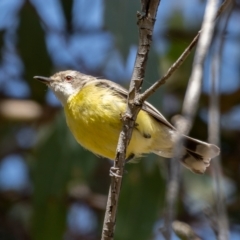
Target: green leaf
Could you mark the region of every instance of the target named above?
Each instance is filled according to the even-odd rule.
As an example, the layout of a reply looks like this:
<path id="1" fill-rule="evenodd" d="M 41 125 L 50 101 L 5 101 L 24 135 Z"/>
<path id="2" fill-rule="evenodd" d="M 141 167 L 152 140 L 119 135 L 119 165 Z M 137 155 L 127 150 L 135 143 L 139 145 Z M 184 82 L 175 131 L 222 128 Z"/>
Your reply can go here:
<path id="1" fill-rule="evenodd" d="M 121 190 L 119 207 L 117 217 L 115 240 L 119 239 L 130 240 L 134 239 L 143 240 L 149 239 L 152 233 L 154 224 L 158 218 L 163 205 L 165 186 L 164 182 L 160 174 L 159 169 L 157 166 L 157 162 L 155 162 L 155 168 L 152 169 L 152 171 L 147 171 L 145 167 L 144 161 L 152 161 L 148 159 L 141 160 L 139 164 L 128 164 L 126 169 L 128 172 L 124 177 L 123 185 Z"/>
<path id="2" fill-rule="evenodd" d="M 34 211 L 33 218 L 33 239 L 40 240 L 57 240 L 62 239 L 66 227 L 67 199 L 67 189 L 76 166 L 76 162 L 82 173 L 79 180 L 85 182 L 93 171 L 95 167 L 95 159 L 92 154 L 83 150 L 80 146 L 76 144 L 69 130 L 66 125 L 63 115 L 59 115 L 53 123 L 45 129 L 41 129 L 42 138 L 36 150 L 37 159 L 33 171 L 34 192 L 33 197 L 33 207 Z"/>
<path id="3" fill-rule="evenodd" d="M 149 53 L 146 69 L 145 80 L 144 78 L 143 87 L 142 93 L 144 90 L 148 88 L 153 84 L 160 78 L 159 73 L 159 57 L 156 52 L 156 50 L 155 52 L 152 45 L 152 48 L 150 52 Z M 150 96 L 150 97 L 147 101 L 151 102 L 155 107 L 159 109 L 161 106 L 163 94 L 162 96 L 162 87 L 160 87 L 154 94 Z"/>
<path id="4" fill-rule="evenodd" d="M 33 7 L 30 2 L 26 1 L 21 10 L 20 15 L 20 21 L 18 29 L 18 40 L 17 47 L 25 68 L 24 77 L 28 84 L 31 90 L 32 99 L 44 102 L 46 91 L 46 87 L 41 84 L 36 82 L 32 77 L 36 75 L 49 76 L 52 68 L 52 64 L 47 51 L 46 46 L 45 39 L 45 35 L 41 25 L 40 20 Z"/>
<path id="5" fill-rule="evenodd" d="M 71 32 L 72 30 L 72 14 L 73 0 L 61 0 L 61 3 L 63 8 L 65 19 L 67 24 L 67 28 L 68 32 Z"/>
<path id="6" fill-rule="evenodd" d="M 118 49 L 123 55 L 124 59 L 128 56 L 130 45 L 137 44 L 138 40 L 138 31 L 136 14 L 140 9 L 140 1 L 117 0 L 114 1 L 110 0 L 105 0 L 105 23 L 107 28 L 112 32 L 115 37 L 115 44 Z"/>
<path id="7" fill-rule="evenodd" d="M 4 41 L 3 37 L 4 39 L 5 30 L 0 30 L 0 63 L 2 60 L 3 55 L 2 57 L 2 50 L 4 45 Z"/>

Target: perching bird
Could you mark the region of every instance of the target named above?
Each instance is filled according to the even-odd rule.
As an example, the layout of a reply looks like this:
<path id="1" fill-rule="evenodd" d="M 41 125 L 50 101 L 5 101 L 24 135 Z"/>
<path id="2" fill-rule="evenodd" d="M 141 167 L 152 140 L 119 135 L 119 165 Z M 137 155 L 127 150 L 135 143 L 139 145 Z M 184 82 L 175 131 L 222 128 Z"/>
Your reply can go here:
<path id="1" fill-rule="evenodd" d="M 46 84 L 61 102 L 64 108 L 67 124 L 78 143 L 87 149 L 98 155 L 114 160 L 117 143 L 122 126 L 121 116 L 125 113 L 128 91 L 119 85 L 111 81 L 103 79 L 99 79 L 89 75 L 86 75 L 77 71 L 67 70 L 68 71 L 59 72 L 50 77 L 45 77 L 35 76 L 34 78 Z M 126 154 L 127 159 L 136 158 L 151 152 L 170 159 L 173 155 L 173 150 L 176 139 L 177 131 L 165 118 L 157 109 L 147 102 L 144 102 L 142 108 L 137 117 L 131 140 L 128 146 Z M 192 138 L 183 135 L 184 141 L 184 151 L 181 157 L 181 160 L 185 167 L 196 173 L 203 174 L 209 165 L 211 159 L 218 155 L 220 151 L 217 146 Z"/>

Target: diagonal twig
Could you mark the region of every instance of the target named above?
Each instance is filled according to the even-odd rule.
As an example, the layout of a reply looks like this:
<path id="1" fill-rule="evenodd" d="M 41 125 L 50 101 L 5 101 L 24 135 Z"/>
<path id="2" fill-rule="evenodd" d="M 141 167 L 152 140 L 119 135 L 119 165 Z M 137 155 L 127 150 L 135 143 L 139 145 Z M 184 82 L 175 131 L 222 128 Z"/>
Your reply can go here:
<path id="1" fill-rule="evenodd" d="M 203 30 L 200 30 L 189 45 L 175 62 L 168 70 L 166 74 L 160 79 L 157 81 L 143 93 L 140 95 L 139 100 L 139 101 L 143 102 L 144 101 L 151 95 L 162 85 L 166 83 L 166 79 L 167 81 L 175 71 L 179 68 L 189 55 L 194 47 L 195 47 L 199 39 L 201 31 Z M 231 0 L 225 0 L 219 8 L 216 15 L 216 18 L 218 18 L 231 2 Z"/>

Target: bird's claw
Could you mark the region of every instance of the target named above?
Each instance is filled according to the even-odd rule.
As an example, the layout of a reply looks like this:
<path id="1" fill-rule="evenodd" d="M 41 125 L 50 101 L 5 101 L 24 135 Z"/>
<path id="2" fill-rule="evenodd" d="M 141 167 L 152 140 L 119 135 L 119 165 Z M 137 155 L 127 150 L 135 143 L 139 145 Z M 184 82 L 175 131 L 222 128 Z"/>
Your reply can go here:
<path id="1" fill-rule="evenodd" d="M 115 167 L 111 167 L 110 170 L 110 176 L 113 177 L 118 178 L 122 178 L 122 176 L 118 173 L 120 173 L 120 169 Z"/>

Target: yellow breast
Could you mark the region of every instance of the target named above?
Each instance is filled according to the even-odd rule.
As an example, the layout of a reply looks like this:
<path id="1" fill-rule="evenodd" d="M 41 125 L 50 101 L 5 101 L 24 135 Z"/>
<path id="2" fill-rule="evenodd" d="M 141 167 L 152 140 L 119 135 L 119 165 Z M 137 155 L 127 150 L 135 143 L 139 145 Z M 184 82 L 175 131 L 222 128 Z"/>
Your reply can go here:
<path id="1" fill-rule="evenodd" d="M 96 85 L 87 85 L 81 89 L 78 93 L 70 98 L 64 107 L 67 123 L 76 140 L 83 146 L 96 154 L 110 159 L 114 159 L 118 138 L 122 127 L 121 116 L 124 113 L 126 106 L 125 100 L 118 96 L 116 96 L 112 90 L 94 86 Z M 151 151 L 151 146 L 157 132 L 157 122 L 144 111 L 140 111 L 136 122 L 138 127 L 134 129 L 132 138 L 127 150 L 127 156 L 133 153 L 137 156 Z M 143 133 L 150 134 L 151 138 L 144 137 Z"/>

